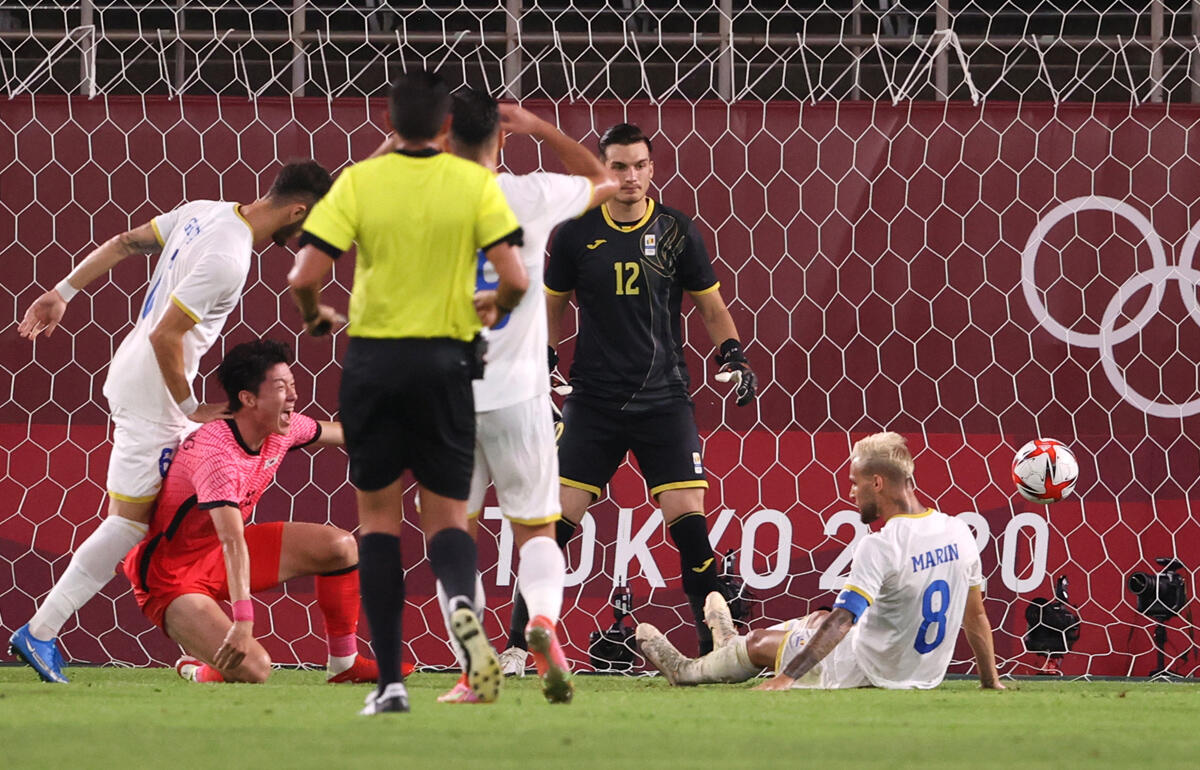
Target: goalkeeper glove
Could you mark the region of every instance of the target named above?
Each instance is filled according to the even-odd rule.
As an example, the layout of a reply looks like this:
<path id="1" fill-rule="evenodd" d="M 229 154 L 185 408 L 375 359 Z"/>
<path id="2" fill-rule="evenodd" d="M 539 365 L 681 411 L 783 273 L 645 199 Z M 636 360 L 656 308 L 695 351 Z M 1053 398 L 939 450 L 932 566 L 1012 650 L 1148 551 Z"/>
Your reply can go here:
<path id="1" fill-rule="evenodd" d="M 715 357 L 715 361 L 720 367 L 716 376 L 719 382 L 734 381 L 737 398 L 736 402 L 739 407 L 748 405 L 754 398 L 756 393 L 757 377 L 749 366 L 738 340 L 731 338 L 724 341 Z"/>

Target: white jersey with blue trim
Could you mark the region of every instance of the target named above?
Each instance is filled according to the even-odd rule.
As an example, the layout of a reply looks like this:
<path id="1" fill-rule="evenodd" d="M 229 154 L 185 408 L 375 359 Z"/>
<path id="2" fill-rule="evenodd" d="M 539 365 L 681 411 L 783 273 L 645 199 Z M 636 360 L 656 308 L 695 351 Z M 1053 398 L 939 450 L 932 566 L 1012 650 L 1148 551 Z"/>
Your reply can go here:
<path id="1" fill-rule="evenodd" d="M 983 586 L 980 557 L 974 536 L 965 523 L 929 508 L 924 513 L 892 516 L 879 531 L 864 537 L 854 555 L 850 576 L 835 605 L 853 612 L 857 618 L 856 633 L 844 642 L 851 644 L 856 662 L 874 686 L 888 688 L 933 688 L 940 684 L 949 665 L 962 622 L 969 588 Z"/>
<path id="2" fill-rule="evenodd" d="M 196 323 L 183 337 L 184 374 L 190 384 L 196 376 L 201 358 L 211 348 L 240 299 L 251 262 L 254 234 L 235 203 L 219 201 L 195 201 L 154 218 L 151 223 L 162 250 L 134 327 L 124 338 L 112 359 L 103 392 L 112 407 L 118 407 L 155 422 L 176 423 L 185 417 L 168 391 L 149 338 L 170 304 L 176 305 Z"/>
<path id="3" fill-rule="evenodd" d="M 525 175 L 500 174 L 496 179 L 523 231 L 522 259 L 530 278 L 530 288 L 510 315 L 496 327 L 485 331 L 489 344 L 484 379 L 473 382 L 476 412 L 492 411 L 549 393 L 545 296 L 538 289 L 544 269 L 546 248 L 551 233 L 560 222 L 580 215 L 588 209 L 592 193 L 592 184 L 586 177 L 537 172 Z M 480 253 L 476 289 L 494 289 L 498 283 L 498 275 Z"/>

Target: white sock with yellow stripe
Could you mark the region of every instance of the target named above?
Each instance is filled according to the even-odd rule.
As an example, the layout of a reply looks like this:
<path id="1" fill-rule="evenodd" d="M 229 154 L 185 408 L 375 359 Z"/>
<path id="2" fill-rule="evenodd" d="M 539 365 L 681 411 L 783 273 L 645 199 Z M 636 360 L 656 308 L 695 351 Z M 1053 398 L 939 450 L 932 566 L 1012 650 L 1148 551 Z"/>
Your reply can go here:
<path id="1" fill-rule="evenodd" d="M 148 530 L 147 525 L 117 516 L 108 516 L 74 553 L 66 570 L 53 587 L 30 621 L 30 631 L 35 638 L 45 641 L 57 637 L 66 621 L 105 586 L 114 576 L 115 568 L 134 546 L 140 542 Z"/>
<path id="2" fill-rule="evenodd" d="M 566 567 L 564 554 L 553 537 L 541 536 L 529 539 L 521 548 L 517 582 L 528 609 L 530 619 L 543 616 L 557 624 L 561 611 Z"/>

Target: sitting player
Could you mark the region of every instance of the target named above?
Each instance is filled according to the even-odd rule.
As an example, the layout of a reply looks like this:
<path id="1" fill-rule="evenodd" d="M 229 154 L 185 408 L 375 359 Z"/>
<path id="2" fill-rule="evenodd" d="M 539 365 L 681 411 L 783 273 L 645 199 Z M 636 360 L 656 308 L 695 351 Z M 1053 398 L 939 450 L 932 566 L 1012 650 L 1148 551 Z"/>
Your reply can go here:
<path id="1" fill-rule="evenodd" d="M 328 674 L 329 682 L 374 682 L 378 676 L 376 662 L 358 655 L 356 632 L 360 606 L 356 542 L 350 533 L 333 526 L 294 522 L 244 524 L 288 451 L 312 444 L 342 446 L 343 434 L 339 422 L 318 422 L 294 412 L 297 397 L 288 346 L 268 339 L 240 344 L 228 352 L 218 369 L 218 377 L 228 397 L 232 418 L 208 423 L 183 440 L 168 472 L 145 539 L 127 556 L 123 566 L 142 611 L 186 650 L 176 667 L 182 677 L 199 682 L 264 682 L 270 674 L 270 657 L 253 635 L 253 607 L 250 596 L 292 578 L 315 574 L 317 603 L 324 617 L 329 647 Z M 232 601 L 233 623 L 217 602 Z"/>
<path id="2" fill-rule="evenodd" d="M 882 529 L 863 538 L 855 554 L 849 579 L 830 612 L 822 611 L 741 637 L 735 633 L 724 598 L 711 592 L 705 602 L 705 621 L 713 631 L 714 652 L 694 660 L 679 653 L 653 625 L 642 623 L 636 633 L 644 656 L 675 685 L 744 681 L 771 667 L 777 674 L 757 689 L 881 687 L 895 689 L 938 687 L 949 665 L 960 625 L 964 628 L 978 667 L 983 689 L 1003 689 L 995 663 L 992 632 L 983 604 L 980 558 L 973 535 L 965 523 L 917 503 L 912 458 L 901 435 L 889 432 L 871 435 L 854 444 L 850 462 L 851 496 L 859 509 L 863 524 L 882 519 Z"/>

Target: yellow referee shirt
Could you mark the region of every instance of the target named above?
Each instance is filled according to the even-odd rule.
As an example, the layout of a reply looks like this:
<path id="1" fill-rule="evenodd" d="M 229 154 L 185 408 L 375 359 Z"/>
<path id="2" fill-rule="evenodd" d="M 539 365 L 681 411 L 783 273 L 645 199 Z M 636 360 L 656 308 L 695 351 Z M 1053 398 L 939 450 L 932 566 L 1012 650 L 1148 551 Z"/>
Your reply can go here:
<path id="1" fill-rule="evenodd" d="M 473 306 L 479 249 L 486 249 L 519 232 L 519 226 L 492 173 L 481 166 L 446 153 L 427 151 L 392 153 L 352 165 L 341 172 L 328 193 L 315 206 L 304 224 L 306 239 L 336 258 L 357 242 L 357 259 L 349 309 L 349 336 L 372 338 L 450 338 L 469 341 L 481 328 Z"/>

